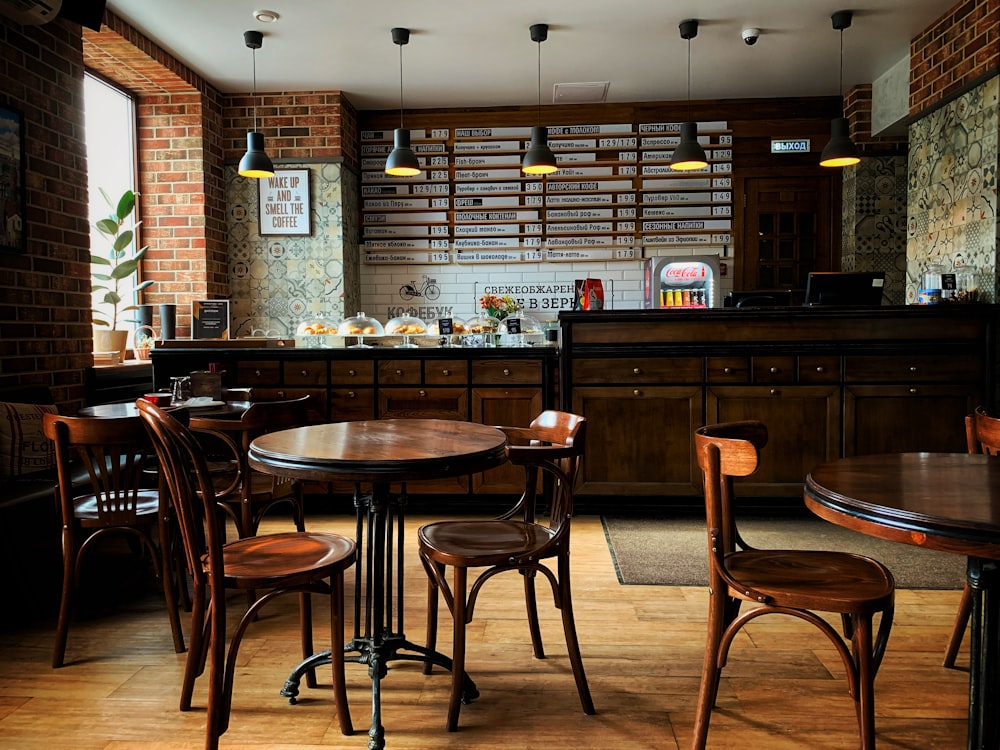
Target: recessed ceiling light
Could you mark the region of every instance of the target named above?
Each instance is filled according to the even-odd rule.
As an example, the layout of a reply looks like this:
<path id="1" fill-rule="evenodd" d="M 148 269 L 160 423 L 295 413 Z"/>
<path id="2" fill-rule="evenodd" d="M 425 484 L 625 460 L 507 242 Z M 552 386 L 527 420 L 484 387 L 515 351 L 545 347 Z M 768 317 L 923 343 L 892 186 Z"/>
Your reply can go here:
<path id="1" fill-rule="evenodd" d="M 258 21 L 264 23 L 272 23 L 279 19 L 279 15 L 277 12 L 270 10 L 256 10 L 254 13 L 254 18 Z"/>

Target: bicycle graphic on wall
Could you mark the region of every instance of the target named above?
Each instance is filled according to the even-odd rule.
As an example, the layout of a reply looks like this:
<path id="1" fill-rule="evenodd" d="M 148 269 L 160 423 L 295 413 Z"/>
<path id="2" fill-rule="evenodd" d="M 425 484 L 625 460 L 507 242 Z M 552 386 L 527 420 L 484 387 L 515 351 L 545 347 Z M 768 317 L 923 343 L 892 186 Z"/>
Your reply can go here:
<path id="1" fill-rule="evenodd" d="M 423 275 L 423 283 L 418 287 L 415 281 L 403 285 L 399 290 L 399 297 L 405 300 L 410 300 L 417 297 L 423 297 L 429 300 L 436 300 L 440 295 L 440 288 L 437 284 L 435 279 Z"/>

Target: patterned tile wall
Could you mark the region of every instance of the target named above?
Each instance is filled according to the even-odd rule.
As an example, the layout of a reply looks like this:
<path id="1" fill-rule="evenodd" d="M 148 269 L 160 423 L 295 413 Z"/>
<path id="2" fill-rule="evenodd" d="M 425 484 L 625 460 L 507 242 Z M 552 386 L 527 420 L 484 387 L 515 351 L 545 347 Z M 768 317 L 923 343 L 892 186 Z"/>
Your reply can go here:
<path id="1" fill-rule="evenodd" d="M 908 174 L 906 300 L 914 302 L 924 269 L 928 263 L 941 263 L 947 268 L 970 265 L 975 266 L 980 299 L 989 303 L 997 300 L 997 260 L 1000 229 L 997 211 L 998 138 L 1000 134 L 1000 76 L 997 76 L 910 125 Z"/>
<path id="2" fill-rule="evenodd" d="M 906 207 L 907 203 L 906 158 L 899 156 L 865 157 L 856 167 L 844 169 L 841 271 L 883 271 L 886 275 L 885 295 L 882 304 L 904 304 L 906 281 Z"/>

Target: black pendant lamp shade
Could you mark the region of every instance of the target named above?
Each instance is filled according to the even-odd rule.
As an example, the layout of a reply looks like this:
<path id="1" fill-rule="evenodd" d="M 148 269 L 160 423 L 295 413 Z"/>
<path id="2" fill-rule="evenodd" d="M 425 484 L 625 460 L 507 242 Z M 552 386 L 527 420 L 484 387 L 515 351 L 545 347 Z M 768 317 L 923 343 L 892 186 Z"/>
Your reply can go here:
<path id="1" fill-rule="evenodd" d="M 688 121 L 681 124 L 680 129 L 680 140 L 671 157 L 670 168 L 676 171 L 686 171 L 702 169 L 708 166 L 706 154 L 697 139 L 697 123 L 690 120 L 690 83 L 691 73 L 690 40 L 698 34 L 698 21 L 694 19 L 686 19 L 679 24 L 680 37 L 688 42 L 687 65 L 687 81 Z"/>
<path id="2" fill-rule="evenodd" d="M 860 155 L 850 137 L 848 120 L 842 116 L 832 119 L 831 124 L 831 139 L 821 153 L 820 165 L 826 167 L 845 167 L 860 163 Z M 840 31 L 840 72 L 839 93 L 843 99 L 843 30 L 851 26 L 853 15 L 852 11 L 837 11 L 831 17 L 833 29 Z"/>
<path id="3" fill-rule="evenodd" d="M 239 163 L 238 172 L 241 176 L 253 178 L 264 178 L 274 176 L 274 167 L 264 148 L 264 135 L 257 131 L 255 55 L 257 49 L 261 48 L 263 36 L 260 31 L 250 30 L 244 33 L 245 45 L 253 51 L 253 89 L 252 96 L 254 100 L 253 108 L 254 130 L 247 133 L 247 151 Z"/>
<path id="4" fill-rule="evenodd" d="M 532 127 L 529 147 L 522 160 L 522 171 L 526 174 L 536 174 L 541 175 L 554 173 L 558 168 L 557 160 L 547 142 L 547 128 L 541 125 L 541 100 L 540 51 L 541 43 L 547 39 L 548 24 L 535 24 L 529 27 L 531 39 L 538 44 L 538 125 Z"/>
<path id="5" fill-rule="evenodd" d="M 414 176 L 420 174 L 421 168 L 419 161 L 411 146 L 410 131 L 403 128 L 403 89 L 402 46 L 408 44 L 410 32 L 407 28 L 396 27 L 391 30 L 393 43 L 399 46 L 400 72 L 400 127 L 394 130 L 394 147 L 387 158 L 384 171 L 388 174 L 396 176 Z"/>

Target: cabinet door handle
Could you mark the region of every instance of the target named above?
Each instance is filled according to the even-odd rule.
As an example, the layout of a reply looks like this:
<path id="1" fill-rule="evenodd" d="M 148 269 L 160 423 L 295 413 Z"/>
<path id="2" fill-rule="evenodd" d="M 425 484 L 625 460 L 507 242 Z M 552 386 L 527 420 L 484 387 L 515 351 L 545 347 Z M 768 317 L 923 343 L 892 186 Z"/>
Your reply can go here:
<path id="1" fill-rule="evenodd" d="M 258 369 L 257 368 L 254 372 L 254 374 L 256 378 L 260 378 L 262 375 L 261 371 Z"/>
<path id="2" fill-rule="evenodd" d="M 427 391 L 425 390 L 421 390 L 419 391 L 418 392 L 419 396 L 423 397 L 427 396 Z"/>
<path id="3" fill-rule="evenodd" d="M 352 368 L 348 370 L 348 374 L 351 376 L 354 376 L 358 373 Z"/>
<path id="4" fill-rule="evenodd" d="M 634 389 L 633 391 L 633 395 L 639 397 L 637 396 L 641 396 L 641 391 L 638 389 Z"/>
<path id="5" fill-rule="evenodd" d="M 918 389 L 916 388 L 912 388 L 912 386 L 909 390 L 909 392 L 911 395 L 915 395 L 918 393 Z"/>
<path id="6" fill-rule="evenodd" d="M 732 374 L 732 368 L 728 367 L 724 367 L 723 370 L 723 374 L 728 375 Z"/>
<path id="7" fill-rule="evenodd" d="M 769 393 L 773 396 L 780 396 L 780 390 L 776 389 L 770 389 Z"/>
<path id="8" fill-rule="evenodd" d="M 287 398 L 286 393 L 287 392 L 282 391 L 278 391 L 278 398 L 283 399 Z"/>
<path id="9" fill-rule="evenodd" d="M 504 368 L 503 371 L 502 371 L 505 376 L 509 376 L 511 373 L 510 369 L 508 368 Z"/>
<path id="10" fill-rule="evenodd" d="M 348 391 L 347 396 L 352 399 L 356 398 L 357 396 L 356 392 L 352 391 Z"/>
<path id="11" fill-rule="evenodd" d="M 776 367 L 777 366 L 773 366 L 769 369 L 771 374 L 776 374 L 780 373 L 780 368 Z"/>
<path id="12" fill-rule="evenodd" d="M 397 376 L 401 376 L 403 375 L 403 371 L 401 369 L 397 369 L 396 368 L 395 373 Z"/>
<path id="13" fill-rule="evenodd" d="M 824 373 L 825 371 L 825 367 L 821 365 L 815 368 L 816 372 L 819 373 Z"/>
<path id="14" fill-rule="evenodd" d="M 302 377 L 306 377 L 308 375 L 308 371 L 306 369 L 302 369 L 300 374 L 301 374 Z"/>
<path id="15" fill-rule="evenodd" d="M 442 370 L 442 374 L 445 376 L 450 376 L 451 374 L 451 370 L 446 368 Z"/>
<path id="16" fill-rule="evenodd" d="M 911 366 L 908 368 L 910 373 L 916 373 L 918 370 L 919 369 L 915 366 Z"/>
<path id="17" fill-rule="evenodd" d="M 634 367 L 636 368 L 633 368 L 633 374 L 638 375 L 642 374 L 642 369 L 638 367 Z"/>

